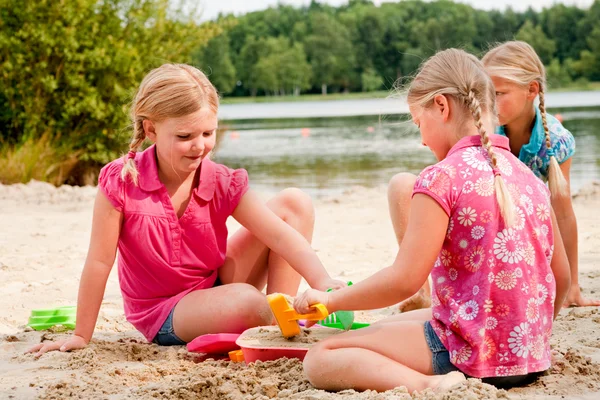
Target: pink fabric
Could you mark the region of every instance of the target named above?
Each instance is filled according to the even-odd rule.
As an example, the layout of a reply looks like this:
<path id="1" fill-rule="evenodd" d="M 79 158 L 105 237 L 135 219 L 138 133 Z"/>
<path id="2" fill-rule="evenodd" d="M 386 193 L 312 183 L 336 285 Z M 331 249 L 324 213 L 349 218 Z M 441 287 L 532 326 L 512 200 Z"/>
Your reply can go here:
<path id="1" fill-rule="evenodd" d="M 490 135 L 498 163 L 498 167 L 516 207 L 517 223 L 507 230 L 500 216 L 494 190 L 494 176 L 486 151 L 482 148 L 479 136 L 464 137 L 454 146 L 444 160 L 420 173 L 413 193 L 424 193 L 437 201 L 450 217 L 447 234 L 441 251 L 432 271 L 433 289 L 432 294 L 433 328 L 450 353 L 451 362 L 463 372 L 474 377 L 487 377 L 520 375 L 549 369 L 551 359 L 549 341 L 552 327 L 553 305 L 556 294 L 554 277 L 550 267 L 553 248 L 553 237 L 548 189 L 531 171 L 528 167 L 510 153 L 508 139 L 497 135 Z"/>
<path id="2" fill-rule="evenodd" d="M 116 209 L 125 214 L 118 244 L 118 265 L 120 285 L 127 319 L 151 342 L 171 310 L 181 298 L 192 291 L 212 287 L 217 279 L 217 271 L 225 259 L 228 233 L 226 221 L 248 189 L 248 174 L 244 169 L 233 170 L 205 158 L 201 164 L 200 180 L 182 217 L 178 219 L 166 189 L 159 179 L 155 155 L 155 145 L 136 155 L 135 159 L 139 174 L 139 185 L 135 186 L 129 179 L 124 183 L 120 176 L 124 159 L 114 160 L 101 170 L 98 185 Z"/>

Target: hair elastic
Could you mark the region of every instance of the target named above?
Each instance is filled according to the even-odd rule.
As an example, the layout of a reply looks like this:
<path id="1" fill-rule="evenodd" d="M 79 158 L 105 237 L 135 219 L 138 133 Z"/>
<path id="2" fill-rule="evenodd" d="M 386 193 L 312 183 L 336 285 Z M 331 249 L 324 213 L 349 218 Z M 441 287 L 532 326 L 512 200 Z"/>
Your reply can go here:
<path id="1" fill-rule="evenodd" d="M 127 155 L 127 159 L 134 159 L 136 154 L 136 151 L 132 150 L 130 150 Z"/>
<path id="2" fill-rule="evenodd" d="M 494 176 L 501 176 L 501 171 L 496 167 L 495 166 L 492 170 L 492 171 L 494 174 Z"/>

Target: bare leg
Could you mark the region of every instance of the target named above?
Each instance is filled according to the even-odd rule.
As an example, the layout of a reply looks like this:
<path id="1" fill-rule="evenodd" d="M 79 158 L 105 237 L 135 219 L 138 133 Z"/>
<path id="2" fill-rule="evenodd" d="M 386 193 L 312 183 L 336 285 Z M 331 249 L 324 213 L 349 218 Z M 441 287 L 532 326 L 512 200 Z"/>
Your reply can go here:
<path id="1" fill-rule="evenodd" d="M 455 384 L 464 381 L 465 377 L 460 373 L 434 376 L 432 368 L 432 354 L 425 340 L 423 322 L 415 321 L 404 321 L 376 325 L 366 328 L 337 335 L 318 343 L 308 352 L 304 362 L 304 369 L 311 384 L 320 389 L 336 391 L 348 389 L 385 391 L 400 386 L 406 386 L 409 392 L 429 388 L 445 390 Z"/>
<path id="2" fill-rule="evenodd" d="M 267 285 L 267 293 L 278 292 L 296 296 L 301 277 L 285 260 L 269 249 L 246 229 L 242 227 L 228 240 L 228 250 L 225 262 L 219 271 L 219 277 L 224 284 L 235 282 L 246 282 L 261 290 Z M 297 189 L 286 189 L 267 202 L 267 206 L 279 217 L 304 236 L 309 243 L 312 241 L 315 217 L 311 198 L 303 192 Z"/>
<path id="3" fill-rule="evenodd" d="M 413 190 L 417 177 L 408 173 L 400 173 L 391 178 L 388 188 L 388 201 L 390 216 L 399 247 L 404 237 L 410 212 L 410 206 Z M 403 312 L 430 307 L 431 305 L 431 294 L 429 282 L 425 282 L 421 289 L 413 296 L 399 303 L 399 310 Z"/>
<path id="4" fill-rule="evenodd" d="M 219 270 L 219 277 L 223 286 L 193 292 L 184 297 L 175 307 L 173 322 L 176 335 L 184 341 L 189 341 L 200 335 L 210 333 L 232 332 L 237 333 L 251 327 L 272 324 L 273 318 L 262 290 L 267 285 L 267 293 L 279 292 L 296 296 L 301 277 L 292 267 L 279 256 L 271 251 L 247 230 L 242 227 L 228 241 L 228 248 L 224 265 Z M 267 202 L 268 207 L 277 215 L 299 232 L 310 242 L 312 238 L 314 223 L 314 209 L 310 197 L 297 189 L 285 189 Z"/>

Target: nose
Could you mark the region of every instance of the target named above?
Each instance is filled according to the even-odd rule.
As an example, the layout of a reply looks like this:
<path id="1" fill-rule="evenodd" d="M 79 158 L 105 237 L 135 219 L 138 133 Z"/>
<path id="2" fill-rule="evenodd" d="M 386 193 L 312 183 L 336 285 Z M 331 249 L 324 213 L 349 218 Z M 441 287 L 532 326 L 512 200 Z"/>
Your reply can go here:
<path id="1" fill-rule="evenodd" d="M 198 151 L 199 149 L 203 154 L 204 152 L 204 147 L 205 149 L 203 137 L 202 139 L 200 136 L 199 138 L 195 140 L 192 144 L 192 150 Z"/>

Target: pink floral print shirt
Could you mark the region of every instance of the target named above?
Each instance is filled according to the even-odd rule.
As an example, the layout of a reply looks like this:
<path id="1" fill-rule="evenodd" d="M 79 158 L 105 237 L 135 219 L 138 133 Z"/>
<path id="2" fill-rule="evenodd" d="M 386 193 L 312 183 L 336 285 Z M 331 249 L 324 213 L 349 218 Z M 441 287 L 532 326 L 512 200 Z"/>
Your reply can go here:
<path id="1" fill-rule="evenodd" d="M 530 170 L 510 152 L 508 138 L 497 135 L 490 135 L 497 161 L 498 168 L 516 207 L 516 223 L 511 227 L 506 227 L 500 215 L 494 189 L 494 174 L 486 151 L 481 145 L 480 136 L 469 136 L 461 139 L 441 162 L 425 169 L 418 177 L 413 194 L 422 193 L 431 197 L 448 213 L 449 221 L 446 237 L 431 274 L 433 280 L 432 301 L 433 318 L 431 325 L 449 352 L 451 362 L 464 373 L 474 377 L 488 377 L 522 375 L 550 368 L 550 340 L 556 291 L 554 278 L 550 265 L 553 249 L 553 237 L 548 188 Z"/>

